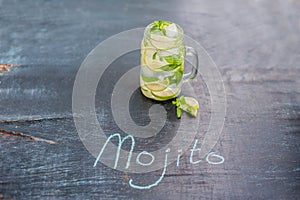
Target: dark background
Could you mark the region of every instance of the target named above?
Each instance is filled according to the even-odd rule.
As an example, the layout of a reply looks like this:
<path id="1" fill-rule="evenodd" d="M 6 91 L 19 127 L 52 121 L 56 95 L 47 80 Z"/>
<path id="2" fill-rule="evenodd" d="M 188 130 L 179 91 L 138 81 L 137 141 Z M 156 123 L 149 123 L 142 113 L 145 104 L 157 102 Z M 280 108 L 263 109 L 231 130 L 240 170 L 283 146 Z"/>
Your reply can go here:
<path id="1" fill-rule="evenodd" d="M 0 76 L 0 199 L 242 199 L 300 199 L 300 50 L 300 0 L 239 0 L 223 1 L 219 0 L 207 1 L 128 1 L 24 1 L 0 0 L 0 64 L 19 64 Z M 201 43 L 218 66 L 224 80 L 227 96 L 227 114 L 223 132 L 214 151 L 226 158 L 222 165 L 210 165 L 204 162 L 197 165 L 190 165 L 188 154 L 181 159 L 182 165 L 178 168 L 173 164 L 169 166 L 166 176 L 158 187 L 148 190 L 137 190 L 129 187 L 128 180 L 132 178 L 140 183 L 153 183 L 161 175 L 161 170 L 141 175 L 128 174 L 113 170 L 99 163 L 96 168 L 91 167 L 95 160 L 84 147 L 78 136 L 72 119 L 71 100 L 73 83 L 77 70 L 86 56 L 98 43 L 119 32 L 138 27 L 143 27 L 157 19 L 171 20 L 182 26 L 185 33 Z M 38 141 L 38 137 L 51 141 Z"/>

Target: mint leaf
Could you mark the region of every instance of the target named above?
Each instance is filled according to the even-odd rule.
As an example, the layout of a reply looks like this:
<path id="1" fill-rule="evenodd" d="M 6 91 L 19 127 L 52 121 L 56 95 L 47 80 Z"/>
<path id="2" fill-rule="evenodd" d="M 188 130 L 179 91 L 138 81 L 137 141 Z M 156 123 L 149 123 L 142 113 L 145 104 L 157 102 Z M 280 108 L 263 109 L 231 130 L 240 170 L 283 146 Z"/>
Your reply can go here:
<path id="1" fill-rule="evenodd" d="M 181 118 L 182 113 L 181 108 L 181 106 L 179 98 L 178 98 L 174 101 L 172 101 L 172 104 L 176 105 L 176 112 L 177 118 Z"/>
<path id="2" fill-rule="evenodd" d="M 162 70 L 165 71 L 171 71 L 177 67 L 178 66 L 171 65 L 173 64 L 167 64 L 169 65 L 165 65 L 159 68 Z"/>
<path id="3" fill-rule="evenodd" d="M 153 60 L 157 59 L 156 58 L 157 52 L 155 52 L 152 57 Z"/>
<path id="4" fill-rule="evenodd" d="M 164 58 L 168 63 L 176 65 L 180 65 L 181 64 L 183 59 L 182 58 L 180 55 L 172 55 L 168 56 L 165 56 Z"/>
<path id="5" fill-rule="evenodd" d="M 179 104 L 186 104 L 186 102 L 184 96 L 180 96 L 182 97 L 178 98 Z"/>
<path id="6" fill-rule="evenodd" d="M 155 21 L 153 22 L 155 26 L 157 26 L 159 29 L 161 22 L 161 20 L 157 20 L 159 21 Z"/>
<path id="7" fill-rule="evenodd" d="M 159 78 L 157 77 L 149 77 L 142 74 L 141 76 L 143 80 L 143 81 L 148 82 L 154 82 L 159 80 Z"/>
<path id="8" fill-rule="evenodd" d="M 177 63 L 173 64 L 168 64 L 161 67 L 160 68 L 161 70 L 166 71 L 171 71 L 175 69 L 180 66 L 182 65 L 180 64 L 175 64 Z"/>
<path id="9" fill-rule="evenodd" d="M 159 28 L 159 27 L 155 25 L 151 27 L 150 32 L 152 33 L 160 29 Z"/>
<path id="10" fill-rule="evenodd" d="M 181 118 L 182 113 L 180 107 L 177 107 L 176 110 L 177 118 Z"/>
<path id="11" fill-rule="evenodd" d="M 178 98 L 177 97 L 175 101 L 172 101 L 172 104 L 178 106 L 180 106 L 180 102 Z"/>
<path id="12" fill-rule="evenodd" d="M 179 55 L 172 55 L 170 56 L 164 56 L 164 59 L 170 64 L 161 67 L 160 69 L 164 71 L 170 71 L 175 69 L 179 66 L 182 65 L 182 60 L 183 60 L 181 56 Z"/>
<path id="13" fill-rule="evenodd" d="M 183 71 L 179 70 L 175 72 L 174 75 L 175 79 L 174 77 L 176 86 L 181 82 L 183 74 Z"/>

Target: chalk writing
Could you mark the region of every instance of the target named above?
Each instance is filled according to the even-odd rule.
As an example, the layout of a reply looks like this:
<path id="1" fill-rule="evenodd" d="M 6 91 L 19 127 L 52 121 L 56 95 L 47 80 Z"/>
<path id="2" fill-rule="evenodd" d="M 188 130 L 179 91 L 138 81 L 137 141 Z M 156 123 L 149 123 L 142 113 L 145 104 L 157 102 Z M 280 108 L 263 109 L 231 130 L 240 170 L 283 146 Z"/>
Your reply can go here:
<path id="1" fill-rule="evenodd" d="M 169 147 L 166 151 L 164 166 L 162 173 L 160 177 L 155 183 L 145 186 L 139 186 L 132 183 L 133 181 L 131 178 L 129 181 L 129 185 L 134 188 L 139 189 L 149 189 L 153 187 L 158 185 L 162 180 L 164 177 L 166 170 L 167 166 L 167 162 L 168 152 L 170 152 L 170 151 Z"/>
<path id="2" fill-rule="evenodd" d="M 210 152 L 206 157 L 206 161 L 210 164 L 215 164 L 213 165 L 220 164 L 224 163 L 224 159 L 225 160 L 223 156 L 217 155 L 213 152 Z M 220 160 L 221 161 L 217 162 L 210 161 L 210 157 L 216 157 L 220 159 Z"/>
<path id="3" fill-rule="evenodd" d="M 144 152 L 139 153 L 136 159 L 136 162 L 141 165 L 144 166 L 148 166 L 152 164 L 154 162 L 155 158 L 152 154 L 146 151 L 142 151 Z M 140 156 L 142 155 L 147 155 L 151 157 L 151 161 L 148 163 L 142 163 L 140 160 Z"/>
<path id="4" fill-rule="evenodd" d="M 125 140 L 129 138 L 131 138 L 131 148 L 129 152 L 129 154 L 126 165 L 126 168 L 127 170 L 130 165 L 130 162 L 132 154 L 133 148 L 134 150 L 135 141 L 133 136 L 128 134 L 127 136 L 122 139 L 121 140 L 121 135 L 119 133 L 115 133 L 115 134 L 109 136 L 101 150 L 95 162 L 94 161 L 94 166 L 95 168 L 97 164 L 107 145 L 113 137 L 118 137 L 119 140 L 118 147 L 116 154 L 115 162 L 114 167 L 115 170 L 118 164 L 120 153 L 121 147 Z"/>
<path id="5" fill-rule="evenodd" d="M 107 139 L 104 145 L 101 149 L 94 163 L 95 168 L 102 155 L 107 145 L 111 140 L 114 136 L 118 138 L 118 148 L 116 154 L 114 168 L 115 170 L 118 165 L 118 164 L 120 153 L 121 148 L 125 140 L 129 139 L 130 137 L 131 141 L 131 146 L 127 160 L 125 169 L 126 168 L 127 170 L 130 166 L 130 163 L 135 144 L 135 141 L 133 136 L 132 135 L 128 135 L 122 139 L 120 134 L 119 133 L 115 133 L 115 134 L 110 135 Z M 166 151 L 163 170 L 158 180 L 157 179 L 154 183 L 142 186 L 137 184 L 133 183 L 133 179 L 129 179 L 129 185 L 134 188 L 139 189 L 149 189 L 153 187 L 158 185 L 162 180 L 164 177 L 167 170 L 168 160 L 168 153 L 170 152 L 170 148 L 169 147 Z M 136 158 L 136 163 L 142 166 L 149 166 L 154 162 L 155 158 L 155 156 L 150 153 L 146 151 L 141 151 Z M 222 155 L 218 155 L 214 152 L 210 152 L 210 153 L 206 155 L 205 161 L 210 164 L 216 165 L 224 163 L 225 159 Z M 198 152 L 198 157 L 200 154 L 201 148 L 196 148 L 198 143 L 198 139 L 195 140 L 192 150 L 191 148 L 190 151 L 190 155 L 189 160 L 191 164 L 197 164 L 203 161 L 201 159 L 195 160 L 194 161 L 195 153 L 196 152 Z M 178 152 L 176 165 L 177 167 L 179 166 L 180 158 L 182 154 L 182 149 L 179 149 Z M 150 158 L 150 161 L 146 162 L 142 162 L 141 160 L 141 156 L 146 156 Z"/>
<path id="6" fill-rule="evenodd" d="M 179 155 L 178 153 L 177 158 L 176 166 L 178 167 L 179 165 L 179 163 L 181 155 L 182 149 L 178 150 Z"/>
<path id="7" fill-rule="evenodd" d="M 194 145 L 192 149 L 189 151 L 191 151 L 190 158 L 190 163 L 193 164 L 197 164 L 201 162 L 202 160 L 201 159 L 196 161 L 193 161 L 194 153 L 195 151 L 199 151 L 199 155 L 201 150 L 202 149 L 198 148 L 196 150 L 197 142 L 198 144 L 198 139 L 196 139 L 194 143 Z"/>

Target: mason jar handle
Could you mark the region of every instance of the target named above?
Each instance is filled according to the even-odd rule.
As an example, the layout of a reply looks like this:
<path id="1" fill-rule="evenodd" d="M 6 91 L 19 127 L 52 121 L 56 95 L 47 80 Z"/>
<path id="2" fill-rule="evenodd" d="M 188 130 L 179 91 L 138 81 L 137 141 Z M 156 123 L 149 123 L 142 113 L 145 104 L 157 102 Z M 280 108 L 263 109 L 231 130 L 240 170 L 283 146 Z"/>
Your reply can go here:
<path id="1" fill-rule="evenodd" d="M 197 51 L 193 48 L 188 46 L 185 47 L 186 51 L 186 57 L 189 56 L 193 57 L 192 58 L 191 64 L 192 66 L 192 71 L 187 73 L 183 75 L 183 81 L 184 83 L 195 78 L 198 72 L 199 60 L 198 62 L 199 58 L 198 60 L 198 55 Z"/>

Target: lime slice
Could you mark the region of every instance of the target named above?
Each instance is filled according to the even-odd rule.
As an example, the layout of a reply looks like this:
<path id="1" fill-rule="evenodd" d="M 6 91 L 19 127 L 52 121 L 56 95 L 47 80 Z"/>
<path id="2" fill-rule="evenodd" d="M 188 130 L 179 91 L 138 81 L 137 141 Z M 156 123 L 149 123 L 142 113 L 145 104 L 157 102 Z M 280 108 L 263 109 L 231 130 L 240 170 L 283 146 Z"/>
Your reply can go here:
<path id="1" fill-rule="evenodd" d="M 196 99 L 195 99 L 191 97 L 183 97 L 183 96 L 179 98 L 180 102 L 180 108 L 185 111 L 189 113 L 193 116 L 196 117 L 198 113 L 199 105 Z"/>
<path id="2" fill-rule="evenodd" d="M 166 36 L 155 34 L 151 34 L 151 38 L 150 42 L 152 45 L 153 46 L 158 49 L 162 50 L 166 50 L 171 48 L 175 46 L 176 46 L 177 42 L 178 42 L 176 38 L 171 38 Z"/>
<path id="3" fill-rule="evenodd" d="M 150 69 L 154 71 L 161 71 L 161 69 L 160 68 L 165 65 L 168 65 L 168 61 L 167 63 L 164 59 L 160 60 L 158 55 L 156 55 L 158 51 L 152 48 L 143 48 L 142 58 L 141 59 L 142 65 L 145 65 Z"/>
<path id="4" fill-rule="evenodd" d="M 148 97 L 149 98 L 153 98 L 151 99 L 156 98 L 152 95 L 151 91 L 150 91 L 146 88 L 143 86 L 142 85 L 141 90 L 144 96 Z"/>
<path id="5" fill-rule="evenodd" d="M 151 92 L 153 96 L 159 99 L 160 100 L 166 100 L 174 98 L 180 93 L 180 88 L 178 88 L 174 90 L 175 89 L 166 88 L 165 90 L 161 91 L 153 91 Z"/>
<path id="6" fill-rule="evenodd" d="M 169 85 L 169 81 L 168 79 L 164 79 L 166 80 L 160 81 L 145 83 L 145 86 L 152 91 L 156 91 L 159 92 L 165 90 Z"/>

